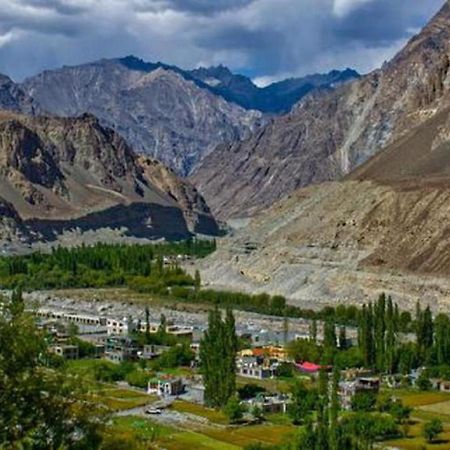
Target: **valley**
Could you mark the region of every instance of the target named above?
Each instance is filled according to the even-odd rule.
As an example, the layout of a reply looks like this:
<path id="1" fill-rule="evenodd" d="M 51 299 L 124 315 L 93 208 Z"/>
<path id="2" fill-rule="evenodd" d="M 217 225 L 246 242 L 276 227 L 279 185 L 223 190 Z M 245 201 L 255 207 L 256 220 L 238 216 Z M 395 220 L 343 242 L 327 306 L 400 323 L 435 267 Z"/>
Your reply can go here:
<path id="1" fill-rule="evenodd" d="M 446 450 L 450 442 L 450 0 L 307 2 L 270 0 L 86 2 L 5 0 L 0 6 L 0 70 L 0 116 L 0 449 L 109 450 L 340 450 Z"/>

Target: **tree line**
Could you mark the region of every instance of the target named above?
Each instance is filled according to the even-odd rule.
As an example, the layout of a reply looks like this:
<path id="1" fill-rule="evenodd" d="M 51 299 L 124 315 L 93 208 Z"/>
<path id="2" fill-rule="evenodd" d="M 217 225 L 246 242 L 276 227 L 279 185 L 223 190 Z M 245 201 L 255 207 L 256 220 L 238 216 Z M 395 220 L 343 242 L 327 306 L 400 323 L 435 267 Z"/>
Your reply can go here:
<path id="1" fill-rule="evenodd" d="M 82 246 L 71 248 L 56 247 L 49 253 L 36 252 L 28 255 L 5 257 L 0 258 L 0 284 L 2 288 L 12 289 L 18 286 L 22 286 L 29 289 L 112 287 L 132 285 L 136 290 L 143 289 L 157 291 L 173 285 L 187 286 L 195 284 L 195 280 L 189 276 L 175 264 L 164 264 L 164 257 L 183 255 L 198 257 L 203 257 L 214 251 L 216 247 L 215 241 L 190 239 L 192 240 L 175 243 L 164 243 L 144 245 L 97 244 L 92 246 Z"/>
<path id="2" fill-rule="evenodd" d="M 424 309 L 417 302 L 415 317 L 405 331 L 404 324 L 404 313 L 400 313 L 398 305 L 393 302 L 391 297 L 386 297 L 383 293 L 374 304 L 363 305 L 359 315 L 358 340 L 358 346 L 361 352 L 365 367 L 373 368 L 382 373 L 408 373 L 413 369 L 422 366 L 440 366 L 447 365 L 450 360 L 450 320 L 448 315 L 440 313 L 434 319 L 429 305 Z"/>

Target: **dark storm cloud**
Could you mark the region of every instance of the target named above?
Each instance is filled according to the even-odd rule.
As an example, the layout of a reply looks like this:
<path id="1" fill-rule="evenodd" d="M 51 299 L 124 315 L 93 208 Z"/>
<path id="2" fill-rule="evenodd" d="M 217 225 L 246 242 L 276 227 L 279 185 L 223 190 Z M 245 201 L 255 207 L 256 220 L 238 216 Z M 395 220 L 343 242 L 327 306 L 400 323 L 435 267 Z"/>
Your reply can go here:
<path id="1" fill-rule="evenodd" d="M 262 82 L 283 77 L 350 66 L 362 71 L 371 70 L 393 55 L 413 33 L 423 26 L 442 4 L 443 0 L 112 0 L 0 0 L 0 71 L 16 78 L 21 78 L 47 68 L 57 67 L 66 64 L 77 64 L 95 59 L 133 54 L 151 61 L 158 60 L 188 68 L 200 65 L 225 64 L 236 70 L 251 74 Z"/>

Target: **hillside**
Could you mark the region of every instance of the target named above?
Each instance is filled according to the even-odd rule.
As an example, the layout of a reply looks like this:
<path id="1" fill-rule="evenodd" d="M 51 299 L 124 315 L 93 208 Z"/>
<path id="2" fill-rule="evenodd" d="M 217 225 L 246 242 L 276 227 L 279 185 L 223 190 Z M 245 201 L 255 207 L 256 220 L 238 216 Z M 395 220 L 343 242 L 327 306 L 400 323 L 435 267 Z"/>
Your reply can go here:
<path id="1" fill-rule="evenodd" d="M 412 130 L 384 149 L 341 182 L 327 183 L 298 190 L 257 217 L 225 241 L 218 253 L 205 262 L 203 278 L 212 285 L 287 295 L 293 302 L 314 307 L 323 303 L 344 301 L 357 303 L 374 298 L 382 291 L 390 293 L 406 307 L 412 307 L 416 300 L 428 302 L 435 308 L 448 308 L 450 301 L 450 229 L 447 222 L 450 212 L 450 109 L 445 109 Z"/>
<path id="2" fill-rule="evenodd" d="M 175 174 L 154 160 L 137 156 L 117 133 L 102 126 L 95 117 L 88 115 L 77 118 L 62 119 L 43 117 L 30 117 L 3 111 L 0 115 L 0 189 L 3 209 L 8 212 L 10 229 L 12 222 L 25 227 L 31 234 L 35 233 L 37 238 L 50 240 L 67 230 L 89 231 L 103 229 L 122 229 L 123 233 L 131 236 L 151 238 L 165 237 L 169 238 L 186 237 L 195 232 L 217 234 L 217 226 L 206 204 L 193 187 L 177 178 Z"/>
<path id="3" fill-rule="evenodd" d="M 443 8 L 419 34 L 411 40 L 403 50 L 379 70 L 329 92 L 316 92 L 308 96 L 297 105 L 290 114 L 274 119 L 250 138 L 234 144 L 223 144 L 204 159 L 193 175 L 193 180 L 212 208 L 221 218 L 246 217 L 264 209 L 297 189 L 311 184 L 340 179 L 354 170 L 381 149 L 449 105 L 450 5 L 446 2 Z"/>

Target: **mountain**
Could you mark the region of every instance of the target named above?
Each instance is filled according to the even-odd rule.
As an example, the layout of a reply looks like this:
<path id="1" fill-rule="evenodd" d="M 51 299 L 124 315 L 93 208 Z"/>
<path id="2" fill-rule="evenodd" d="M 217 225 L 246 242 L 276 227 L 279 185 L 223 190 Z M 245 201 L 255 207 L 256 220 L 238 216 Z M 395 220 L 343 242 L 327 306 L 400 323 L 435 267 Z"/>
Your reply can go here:
<path id="1" fill-rule="evenodd" d="M 11 110 L 9 111 L 20 112 L 27 114 L 35 114 L 39 112 L 39 108 L 34 100 L 23 91 L 19 85 L 15 83 L 8 77 L 6 75 L 0 74 L 0 109 Z"/>
<path id="2" fill-rule="evenodd" d="M 148 238 L 181 238 L 189 236 L 193 233 L 217 234 L 217 226 L 205 202 L 195 189 L 161 164 L 148 157 L 137 156 L 120 136 L 113 130 L 103 127 L 95 117 L 87 114 L 77 118 L 32 117 L 8 112 L 0 112 L 0 209 L 2 213 L 3 234 L 14 227 L 37 239 L 53 240 L 66 231 L 77 229 L 83 231 L 114 230 L 128 236 Z"/>
<path id="3" fill-rule="evenodd" d="M 263 88 L 258 87 L 247 77 L 234 74 L 227 68 L 223 66 L 200 68 L 189 72 L 193 77 L 206 83 L 214 93 L 247 109 L 259 110 L 265 113 L 286 113 L 299 101 L 312 91 L 323 89 L 332 89 L 346 82 L 359 78 L 359 74 L 350 68 L 343 71 L 334 70 L 326 74 L 309 75 L 301 78 L 293 78 L 271 84 Z"/>
<path id="4" fill-rule="evenodd" d="M 334 90 L 314 92 L 298 103 L 289 114 L 276 118 L 249 138 L 233 144 L 223 144 L 205 158 L 193 174 L 193 181 L 205 197 L 212 210 L 222 218 L 249 216 L 265 208 L 301 187 L 316 183 L 340 179 L 366 161 L 379 150 L 432 116 L 448 105 L 450 78 L 450 7 L 447 1 L 441 10 L 421 32 L 408 43 L 406 47 L 380 69 L 355 81 L 343 85 Z"/>
<path id="5" fill-rule="evenodd" d="M 389 294 L 405 308 L 413 309 L 416 301 L 431 305 L 436 310 L 447 310 L 450 303 L 450 229 L 448 223 L 450 211 L 450 108 L 447 107 L 396 140 L 343 180 L 300 189 L 254 218 L 248 225 L 236 231 L 221 246 L 218 252 L 204 262 L 201 278 L 211 286 L 284 295 L 294 303 L 313 308 L 336 302 L 350 302 L 360 304 L 374 299 L 382 292 Z"/>
<path id="6" fill-rule="evenodd" d="M 105 60 L 79 66 L 63 68 L 44 72 L 25 81 L 21 86 L 45 111 L 58 116 L 77 116 L 87 112 L 96 115 L 103 124 L 118 131 L 136 151 L 156 158 L 183 175 L 188 174 L 201 158 L 221 142 L 232 141 L 249 135 L 258 125 L 261 118 L 260 112 L 246 110 L 214 94 L 202 83 L 195 80 L 182 70 L 167 65 L 146 63 L 136 58 L 129 57 L 121 59 Z"/>
<path id="7" fill-rule="evenodd" d="M 234 74 L 222 66 L 188 71 L 162 63 L 149 63 L 132 56 L 123 58 L 97 61 L 93 63 L 47 71 L 26 80 L 20 87 L 47 112 L 60 116 L 76 116 L 87 112 L 98 116 L 104 125 L 116 129 L 136 151 L 157 158 L 181 175 L 187 175 L 195 168 L 203 156 L 208 154 L 220 143 L 231 142 L 248 137 L 266 122 L 262 113 L 277 113 L 287 111 L 300 99 L 310 92 L 319 89 L 330 89 L 344 82 L 357 77 L 357 73 L 349 69 L 342 72 L 334 71 L 324 75 L 314 75 L 299 79 L 286 80 L 261 89 L 246 77 Z"/>

